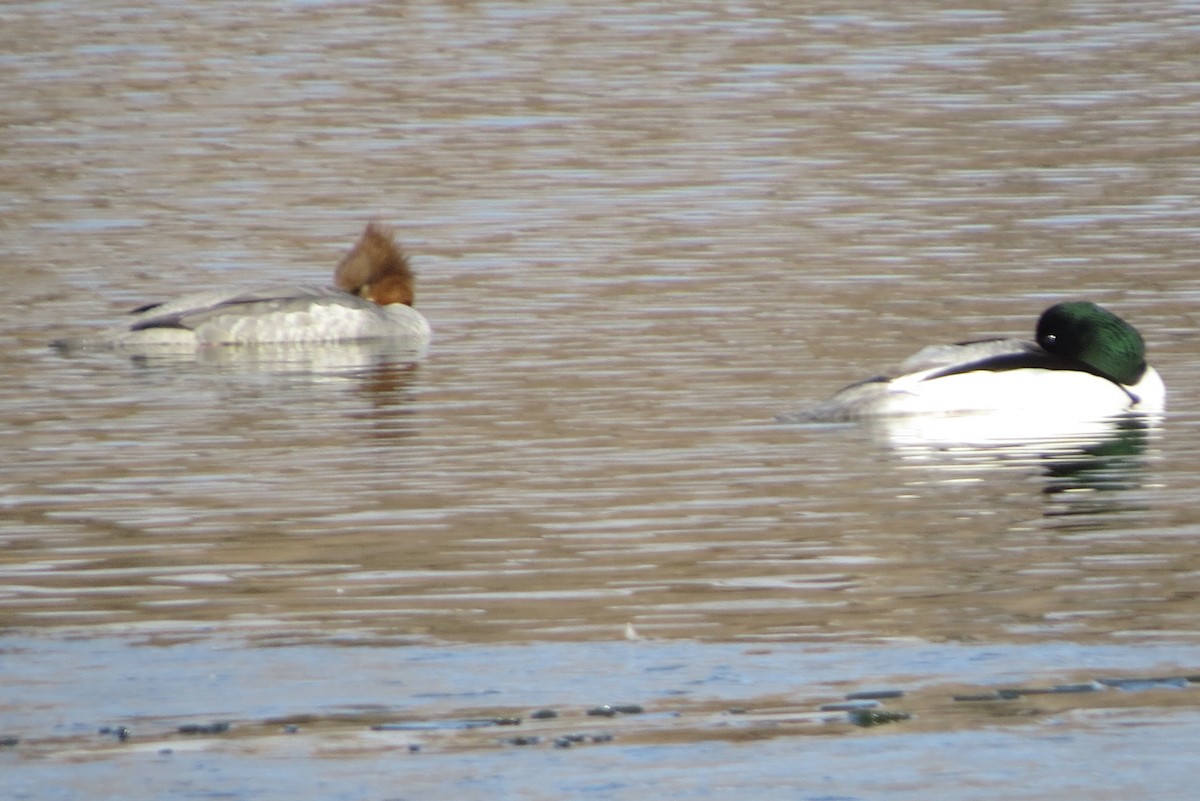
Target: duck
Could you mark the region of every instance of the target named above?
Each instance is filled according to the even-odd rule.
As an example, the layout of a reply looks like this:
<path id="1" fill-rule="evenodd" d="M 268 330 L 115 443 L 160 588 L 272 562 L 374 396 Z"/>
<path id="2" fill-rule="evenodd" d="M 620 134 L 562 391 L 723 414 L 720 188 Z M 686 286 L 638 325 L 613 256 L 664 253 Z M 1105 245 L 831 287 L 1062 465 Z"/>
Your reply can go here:
<path id="1" fill-rule="evenodd" d="M 398 247 L 391 229 L 375 221 L 368 223 L 354 246 L 336 266 L 332 285 L 284 284 L 244 290 L 218 290 L 191 294 L 165 302 L 147 304 L 132 310 L 128 319 L 91 339 L 75 343 L 56 341 L 54 346 L 102 346 L 143 349 L 203 349 L 253 345 L 331 344 L 387 340 L 400 341 L 413 350 L 424 350 L 431 338 L 431 328 L 425 317 L 413 307 L 415 277 L 406 254 Z"/>
<path id="2" fill-rule="evenodd" d="M 1050 306 L 1038 317 L 1033 342 L 1013 338 L 981 340 L 927 347 L 903 362 L 896 376 L 877 376 L 846 386 L 826 401 L 798 414 L 781 416 L 781 420 L 793 422 L 847 422 L 870 419 L 1002 413 L 1024 421 L 1099 420 L 1129 413 L 1155 414 L 1165 410 L 1166 390 L 1160 374 L 1147 363 L 1144 339 L 1134 327 L 1109 310 L 1088 301 L 1067 301 Z"/>

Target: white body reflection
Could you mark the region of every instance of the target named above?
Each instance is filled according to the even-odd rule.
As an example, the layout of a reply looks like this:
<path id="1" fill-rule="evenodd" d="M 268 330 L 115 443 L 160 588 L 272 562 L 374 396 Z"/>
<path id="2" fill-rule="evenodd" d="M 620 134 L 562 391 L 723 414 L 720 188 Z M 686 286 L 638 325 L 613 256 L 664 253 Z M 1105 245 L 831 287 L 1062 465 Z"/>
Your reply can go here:
<path id="1" fill-rule="evenodd" d="M 867 422 L 867 427 L 878 439 L 907 455 L 958 453 L 973 453 L 989 461 L 1003 455 L 1011 456 L 1022 454 L 1036 456 L 1059 452 L 1077 453 L 1126 436 L 1130 431 L 1151 432 L 1161 428 L 1162 414 L 1135 414 L 1101 417 L 1090 417 L 1066 414 L 1053 415 L 1035 414 L 1025 408 L 942 415 L 903 415 L 877 418 Z"/>

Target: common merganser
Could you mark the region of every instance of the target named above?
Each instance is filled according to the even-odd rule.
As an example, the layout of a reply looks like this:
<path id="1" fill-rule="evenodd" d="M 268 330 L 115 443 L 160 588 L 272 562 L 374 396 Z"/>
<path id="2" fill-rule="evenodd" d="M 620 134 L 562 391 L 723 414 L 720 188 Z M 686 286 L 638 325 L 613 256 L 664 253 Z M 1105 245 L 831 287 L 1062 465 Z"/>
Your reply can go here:
<path id="1" fill-rule="evenodd" d="M 1056 304 L 1043 312 L 1036 326 L 1036 343 L 1013 339 L 997 339 L 927 347 L 901 364 L 899 377 L 876 377 L 850 385 L 826 401 L 800 414 L 780 416 L 786 422 L 834 422 L 899 416 L 986 413 L 1002 413 L 1034 421 L 1063 421 L 1096 420 L 1131 412 L 1156 414 L 1165 410 L 1165 386 L 1157 371 L 1146 363 L 1144 341 L 1135 328 L 1111 312 L 1090 302 L 1077 301 Z"/>
<path id="2" fill-rule="evenodd" d="M 396 243 L 389 228 L 370 222 L 355 245 L 336 267 L 333 286 L 303 285 L 280 285 L 240 292 L 214 291 L 193 294 L 163 303 L 151 304 L 133 310 L 131 320 L 80 343 L 56 342 L 57 347 L 106 346 L 124 348 L 201 348 L 217 346 L 264 344 L 311 344 L 382 340 L 399 341 L 421 352 L 432 337 L 428 322 L 412 305 L 414 298 L 414 276 L 407 259 Z"/>

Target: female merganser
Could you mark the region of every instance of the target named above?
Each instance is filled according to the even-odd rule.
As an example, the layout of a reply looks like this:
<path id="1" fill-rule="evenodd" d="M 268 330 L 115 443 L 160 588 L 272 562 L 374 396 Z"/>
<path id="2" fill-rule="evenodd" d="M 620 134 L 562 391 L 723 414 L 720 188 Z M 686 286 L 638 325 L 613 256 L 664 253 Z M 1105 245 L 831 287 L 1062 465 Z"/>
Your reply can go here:
<path id="1" fill-rule="evenodd" d="M 846 387 L 829 400 L 801 414 L 782 417 L 787 421 L 833 422 L 907 415 L 936 415 L 1003 412 L 1031 418 L 1062 420 L 1101 419 L 1128 412 L 1157 413 L 1165 409 L 1165 387 L 1157 371 L 1146 364 L 1144 342 L 1137 330 L 1116 315 L 1092 303 L 1079 301 L 1056 304 L 1042 314 L 1036 326 L 1036 343 L 1013 339 L 998 339 L 928 347 L 902 363 L 898 378 L 876 377 Z"/>
<path id="2" fill-rule="evenodd" d="M 230 345 L 273 344 L 313 344 L 381 340 L 400 341 L 417 351 L 423 350 L 432 336 L 427 320 L 412 305 L 414 276 L 405 255 L 395 243 L 390 229 L 370 222 L 354 247 L 335 268 L 334 286 L 282 285 L 241 292 L 205 292 L 135 309 L 131 320 L 79 345 L 102 345 L 125 348 L 195 348 Z"/>

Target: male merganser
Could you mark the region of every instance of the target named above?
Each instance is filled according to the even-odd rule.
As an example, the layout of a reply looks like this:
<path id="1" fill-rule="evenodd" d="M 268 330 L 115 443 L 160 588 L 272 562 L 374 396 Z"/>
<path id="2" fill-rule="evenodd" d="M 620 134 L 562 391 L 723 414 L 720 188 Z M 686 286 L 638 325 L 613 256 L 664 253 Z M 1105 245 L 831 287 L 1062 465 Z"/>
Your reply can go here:
<path id="1" fill-rule="evenodd" d="M 1056 304 L 1042 314 L 1036 326 L 1036 343 L 1007 338 L 928 347 L 901 364 L 899 377 L 878 377 L 852 384 L 809 411 L 780 418 L 786 421 L 834 422 L 908 415 L 936 415 L 1004 412 L 1028 419 L 1068 420 L 1101 419 L 1128 412 L 1155 413 L 1165 409 L 1165 387 L 1157 371 L 1146 364 L 1144 342 L 1140 334 L 1120 317 L 1090 302 L 1075 301 Z"/>
<path id="2" fill-rule="evenodd" d="M 399 341 L 420 352 L 430 341 L 431 329 L 426 319 L 412 307 L 414 276 L 405 255 L 395 243 L 390 229 L 370 222 L 353 248 L 336 267 L 333 286 L 281 285 L 240 292 L 221 291 L 198 293 L 163 303 L 146 305 L 132 311 L 132 320 L 75 345 L 144 348 L 194 348 L 229 345 L 274 344 L 310 344 L 381 340 Z"/>

